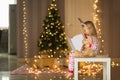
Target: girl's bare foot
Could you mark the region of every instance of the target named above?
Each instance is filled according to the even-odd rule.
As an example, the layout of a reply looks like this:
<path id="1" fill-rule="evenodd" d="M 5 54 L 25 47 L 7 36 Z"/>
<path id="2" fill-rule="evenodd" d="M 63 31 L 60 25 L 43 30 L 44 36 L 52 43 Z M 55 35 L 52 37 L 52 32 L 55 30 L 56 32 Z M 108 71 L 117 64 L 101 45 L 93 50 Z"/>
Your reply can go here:
<path id="1" fill-rule="evenodd" d="M 69 72 L 65 74 L 65 78 L 67 78 L 67 79 L 73 75 L 74 74 Z"/>

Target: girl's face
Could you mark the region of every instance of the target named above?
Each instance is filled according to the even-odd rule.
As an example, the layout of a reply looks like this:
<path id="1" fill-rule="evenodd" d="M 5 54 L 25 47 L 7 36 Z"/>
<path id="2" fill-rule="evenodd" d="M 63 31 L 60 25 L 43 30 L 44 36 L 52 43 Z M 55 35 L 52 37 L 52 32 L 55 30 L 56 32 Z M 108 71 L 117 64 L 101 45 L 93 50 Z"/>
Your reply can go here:
<path id="1" fill-rule="evenodd" d="M 92 29 L 90 24 L 87 24 L 87 25 L 83 27 L 83 32 L 86 34 L 91 35 L 93 30 L 94 29 Z"/>

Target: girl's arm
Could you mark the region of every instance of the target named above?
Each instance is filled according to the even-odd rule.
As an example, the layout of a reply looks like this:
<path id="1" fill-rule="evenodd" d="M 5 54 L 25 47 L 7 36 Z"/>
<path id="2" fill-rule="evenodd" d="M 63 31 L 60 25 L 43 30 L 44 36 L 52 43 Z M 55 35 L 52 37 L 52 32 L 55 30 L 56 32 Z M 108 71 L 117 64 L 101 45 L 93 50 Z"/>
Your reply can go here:
<path id="1" fill-rule="evenodd" d="M 96 52 L 94 53 L 97 53 L 99 44 L 98 43 L 98 39 L 96 37 L 90 36 L 92 37 L 88 37 L 88 38 L 83 40 L 83 44 L 86 46 L 83 48 L 90 48 L 94 51 Z M 84 51 L 84 50 L 83 49 L 83 51 Z"/>

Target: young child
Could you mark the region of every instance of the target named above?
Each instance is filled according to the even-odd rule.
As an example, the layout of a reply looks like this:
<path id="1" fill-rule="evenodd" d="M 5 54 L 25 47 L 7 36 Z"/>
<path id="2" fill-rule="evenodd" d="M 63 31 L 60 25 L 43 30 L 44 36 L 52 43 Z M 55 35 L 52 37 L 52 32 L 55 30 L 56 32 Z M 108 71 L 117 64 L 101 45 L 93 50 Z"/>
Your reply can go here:
<path id="1" fill-rule="evenodd" d="M 97 34 L 95 28 L 95 27 L 92 21 L 87 21 L 83 23 L 79 17 L 79 21 L 81 22 L 82 28 L 83 29 L 82 33 L 84 37 L 83 41 L 83 45 L 81 49 L 80 50 L 76 50 L 70 53 L 69 58 L 68 72 L 65 76 L 67 77 L 65 78 L 69 78 L 73 73 L 74 65 L 74 58 L 77 57 L 95 57 L 97 54 L 99 43 L 97 38 Z"/>

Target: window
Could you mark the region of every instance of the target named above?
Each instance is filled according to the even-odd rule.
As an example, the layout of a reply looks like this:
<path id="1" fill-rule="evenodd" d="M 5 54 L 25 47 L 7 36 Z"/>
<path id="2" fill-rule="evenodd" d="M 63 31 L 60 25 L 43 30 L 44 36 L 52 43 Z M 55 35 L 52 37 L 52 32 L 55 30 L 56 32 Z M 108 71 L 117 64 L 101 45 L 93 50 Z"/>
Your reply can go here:
<path id="1" fill-rule="evenodd" d="M 15 4 L 16 0 L 2 0 L 0 3 L 0 29 L 8 29 L 9 25 L 9 4 Z"/>

